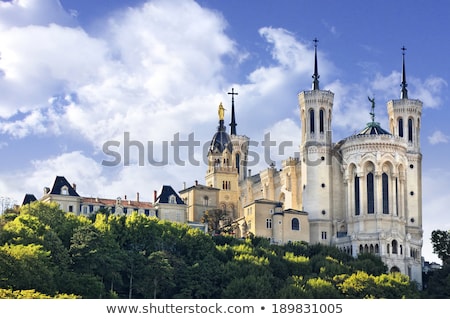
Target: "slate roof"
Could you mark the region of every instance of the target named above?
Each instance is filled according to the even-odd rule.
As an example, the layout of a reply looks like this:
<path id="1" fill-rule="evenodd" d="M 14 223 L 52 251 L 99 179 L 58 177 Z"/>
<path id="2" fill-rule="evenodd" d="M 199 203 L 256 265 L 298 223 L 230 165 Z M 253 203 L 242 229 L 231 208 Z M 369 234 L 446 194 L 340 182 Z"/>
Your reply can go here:
<path id="1" fill-rule="evenodd" d="M 34 194 L 26 194 L 22 203 L 22 205 L 30 204 L 32 202 L 37 201 L 37 199 Z"/>
<path id="2" fill-rule="evenodd" d="M 356 135 L 392 135 L 391 133 L 383 129 L 378 122 L 371 122 L 367 124 L 366 128 L 365 128 Z"/>
<path id="3" fill-rule="evenodd" d="M 156 199 L 155 203 L 169 203 L 169 199 L 171 195 L 174 195 L 176 200 L 176 204 L 185 204 L 184 202 L 176 192 L 170 185 L 163 185 L 161 189 L 157 198 Z"/>
<path id="4" fill-rule="evenodd" d="M 74 188 L 67 180 L 64 176 L 57 176 L 55 180 L 54 184 L 50 192 L 50 194 L 56 195 L 60 195 L 61 193 L 61 188 L 64 186 L 66 186 L 68 190 L 68 195 L 72 196 L 76 196 L 79 197 L 79 195 Z"/>

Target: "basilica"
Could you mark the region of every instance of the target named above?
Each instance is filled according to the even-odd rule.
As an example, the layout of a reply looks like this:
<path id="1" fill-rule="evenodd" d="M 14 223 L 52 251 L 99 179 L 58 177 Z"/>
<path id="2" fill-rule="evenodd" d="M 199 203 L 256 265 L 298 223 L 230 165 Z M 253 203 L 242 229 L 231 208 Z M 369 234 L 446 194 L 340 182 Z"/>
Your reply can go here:
<path id="1" fill-rule="evenodd" d="M 380 256 L 391 272 L 402 272 L 422 286 L 422 262 L 421 253 L 423 236 L 422 221 L 422 156 L 420 148 L 420 136 L 422 101 L 408 98 L 406 78 L 404 49 L 402 59 L 402 73 L 400 98 L 387 101 L 389 128 L 384 130 L 374 118 L 375 98 L 368 98 L 372 106 L 371 121 L 361 128 L 359 132 L 336 142 L 332 138 L 332 127 L 334 92 L 320 89 L 316 42 L 314 60 L 312 89 L 299 92 L 298 100 L 301 131 L 292 134 L 301 134 L 300 156 L 287 157 L 278 168 L 274 164 L 254 175 L 247 167 L 250 140 L 247 136 L 237 134 L 234 98 L 237 92 L 231 91 L 232 102 L 229 133 L 225 124 L 224 106 L 220 104 L 218 110 L 218 126 L 212 137 L 208 152 L 208 162 L 204 182 L 195 181 L 194 185 L 176 191 L 169 185 L 163 185 L 160 191 L 154 191 L 154 202 L 141 202 L 138 192 L 133 200 L 127 197 L 111 199 L 83 197 L 78 194 L 75 184 L 71 184 L 62 176 L 57 176 L 53 187 L 45 187 L 41 201 L 57 202 L 63 210 L 77 214 L 91 214 L 103 209 L 115 214 L 129 214 L 134 212 L 182 223 L 211 232 L 204 218 L 208 214 L 221 216 L 213 232 L 219 233 L 225 229 L 239 238 L 256 236 L 268 238 L 272 244 L 283 244 L 291 242 L 303 242 L 332 245 L 355 257 L 361 253 L 370 253 Z M 26 194 L 24 204 L 37 200 L 34 195 Z"/>
<path id="2" fill-rule="evenodd" d="M 278 168 L 272 165 L 256 174 L 247 169 L 249 137 L 236 133 L 234 90 L 230 93 L 232 97 L 230 132 L 226 130 L 223 107 L 219 105 L 219 121 L 217 129 L 212 138 L 208 154 L 208 164 L 204 184 L 198 183 L 179 192 L 186 206 L 188 220 L 199 221 L 206 211 L 218 210 L 227 214 L 223 225 L 233 225 L 234 233 L 238 238 L 252 235 L 265 237 L 275 244 L 300 241 L 336 246 L 354 257 L 361 253 L 372 253 L 381 257 L 391 272 L 402 272 L 421 285 L 422 279 L 421 251 L 422 245 L 422 155 L 420 149 L 420 134 L 422 101 L 408 98 L 405 68 L 405 57 L 403 49 L 401 89 L 400 98 L 387 101 L 389 128 L 384 130 L 374 118 L 375 98 L 367 98 L 372 106 L 371 121 L 357 133 L 336 142 L 332 141 L 332 125 L 334 92 L 320 89 L 316 44 L 312 88 L 298 94 L 299 115 L 301 122 L 301 136 L 300 157 L 287 157 Z"/>

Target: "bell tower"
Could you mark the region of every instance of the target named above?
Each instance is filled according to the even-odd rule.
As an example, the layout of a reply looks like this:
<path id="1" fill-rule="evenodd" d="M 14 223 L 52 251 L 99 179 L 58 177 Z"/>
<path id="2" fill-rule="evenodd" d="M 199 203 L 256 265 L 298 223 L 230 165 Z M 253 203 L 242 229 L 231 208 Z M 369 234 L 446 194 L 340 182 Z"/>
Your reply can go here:
<path id="1" fill-rule="evenodd" d="M 404 140 L 407 146 L 407 150 L 406 154 L 407 160 L 406 167 L 399 167 L 399 178 L 406 186 L 404 192 L 400 194 L 400 198 L 403 204 L 407 209 L 405 213 L 405 228 L 407 236 L 406 246 L 408 251 L 420 256 L 421 252 L 423 236 L 422 221 L 422 156 L 420 148 L 420 134 L 422 107 L 423 105 L 422 101 L 409 98 L 407 89 L 405 63 L 405 54 L 406 48 L 402 46 L 402 78 L 400 99 L 392 100 L 387 103 L 388 113 L 391 133 L 396 136 Z M 408 267 L 408 275 L 418 278 L 421 276 L 421 267 L 420 262 L 411 257 Z"/>
<path id="2" fill-rule="evenodd" d="M 318 61 L 317 56 L 317 46 L 318 40 L 314 38 L 314 70 L 312 86 L 311 90 L 301 92 L 298 96 L 299 101 L 302 132 L 301 150 L 302 158 L 301 166 L 302 170 L 301 176 L 302 182 L 302 200 L 303 206 L 302 210 L 308 213 L 308 217 L 310 224 L 310 239 L 311 243 L 317 243 L 330 244 L 332 235 L 332 167 L 331 163 L 332 149 L 331 122 L 334 93 L 328 91 L 320 90 L 319 85 Z"/>

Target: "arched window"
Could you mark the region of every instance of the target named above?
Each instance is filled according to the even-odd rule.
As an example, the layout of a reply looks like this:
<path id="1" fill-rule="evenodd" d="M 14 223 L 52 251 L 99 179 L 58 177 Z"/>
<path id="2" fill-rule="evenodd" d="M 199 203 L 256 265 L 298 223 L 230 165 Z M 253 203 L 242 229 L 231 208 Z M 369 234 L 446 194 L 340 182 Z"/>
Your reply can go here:
<path id="1" fill-rule="evenodd" d="M 374 212 L 374 177 L 372 172 L 369 172 L 367 175 L 367 204 L 368 214 L 373 214 Z"/>
<path id="2" fill-rule="evenodd" d="M 379 252 L 379 245 L 377 244 L 375 244 L 375 253 L 378 254 Z"/>
<path id="3" fill-rule="evenodd" d="M 398 244 L 396 240 L 392 240 L 392 253 L 394 254 L 398 254 Z"/>
<path id="4" fill-rule="evenodd" d="M 69 194 L 68 189 L 68 187 L 67 186 L 63 186 L 61 189 L 61 195 L 67 195 Z"/>
<path id="5" fill-rule="evenodd" d="M 240 155 L 238 152 L 235 156 L 236 164 L 236 166 L 238 174 L 239 174 L 240 170 Z"/>
<path id="6" fill-rule="evenodd" d="M 410 117 L 410 119 L 408 119 L 408 141 L 411 142 L 413 141 L 413 121 Z"/>
<path id="7" fill-rule="evenodd" d="M 310 118 L 310 133 L 314 133 L 315 131 L 315 127 L 314 122 L 315 124 L 314 117 L 314 111 L 312 108 L 309 112 Z"/>
<path id="8" fill-rule="evenodd" d="M 404 136 L 403 131 L 403 120 L 401 117 L 398 121 L 398 133 L 400 137 L 403 137 Z"/>
<path id="9" fill-rule="evenodd" d="M 176 204 L 176 199 L 174 195 L 171 195 L 169 198 L 169 203 L 172 204 Z"/>
<path id="10" fill-rule="evenodd" d="M 291 222 L 291 226 L 292 230 L 298 230 L 296 231 L 300 230 L 300 224 L 298 218 L 293 218 Z"/>
<path id="11" fill-rule="evenodd" d="M 355 204 L 354 202 L 355 208 L 355 215 L 360 215 L 360 192 L 359 177 L 355 175 L 354 182 L 354 195 Z"/>
<path id="12" fill-rule="evenodd" d="M 389 214 L 389 196 L 388 179 L 388 175 L 385 173 L 383 173 L 382 176 L 382 200 L 383 214 Z"/>
<path id="13" fill-rule="evenodd" d="M 324 133 L 324 111 L 322 108 L 319 112 L 319 131 L 320 133 Z"/>
<path id="14" fill-rule="evenodd" d="M 364 252 L 362 243 L 359 247 L 359 253 L 362 254 Z"/>

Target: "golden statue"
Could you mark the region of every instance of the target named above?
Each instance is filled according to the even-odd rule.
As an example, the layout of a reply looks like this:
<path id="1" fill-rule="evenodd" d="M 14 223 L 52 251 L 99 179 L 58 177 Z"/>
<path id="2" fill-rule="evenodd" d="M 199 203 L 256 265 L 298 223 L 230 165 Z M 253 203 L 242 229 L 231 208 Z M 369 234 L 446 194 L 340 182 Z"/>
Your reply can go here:
<path id="1" fill-rule="evenodd" d="M 218 112 L 219 120 L 224 120 L 224 112 L 225 110 L 222 104 L 222 101 L 219 106 Z"/>

